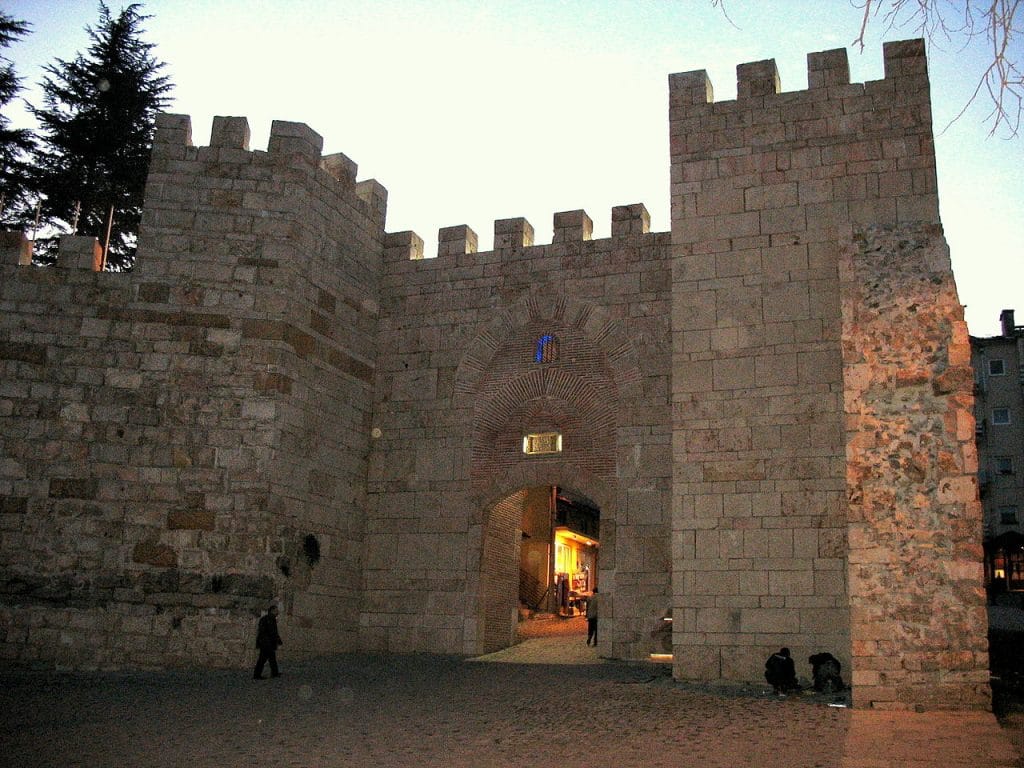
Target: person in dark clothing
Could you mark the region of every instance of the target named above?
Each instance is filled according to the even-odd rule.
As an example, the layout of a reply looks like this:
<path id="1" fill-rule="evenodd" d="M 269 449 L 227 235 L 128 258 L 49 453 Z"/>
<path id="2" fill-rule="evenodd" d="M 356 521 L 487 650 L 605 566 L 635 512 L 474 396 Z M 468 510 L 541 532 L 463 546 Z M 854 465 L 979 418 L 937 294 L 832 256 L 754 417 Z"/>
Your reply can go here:
<path id="1" fill-rule="evenodd" d="M 592 640 L 596 648 L 597 641 L 599 610 L 599 602 L 598 589 L 595 588 L 592 595 L 588 598 L 586 612 L 588 630 L 587 645 L 589 646 Z"/>
<path id="2" fill-rule="evenodd" d="M 782 695 L 800 688 L 795 672 L 795 665 L 788 648 L 784 647 L 777 652 L 771 655 L 765 663 L 765 676 L 767 681 L 773 688 L 776 694 Z"/>
<path id="3" fill-rule="evenodd" d="M 277 612 L 276 605 L 271 605 L 264 616 L 259 619 L 256 642 L 256 646 L 260 651 L 253 675 L 254 679 L 263 679 L 263 671 L 265 664 L 269 662 L 272 677 L 280 676 L 276 655 L 277 648 L 283 644 L 279 634 L 276 620 Z"/>
<path id="4" fill-rule="evenodd" d="M 834 693 L 846 689 L 841 677 L 841 663 L 831 653 L 823 652 L 810 656 L 808 660 L 812 667 L 814 689 L 819 692 L 828 693 Z"/>

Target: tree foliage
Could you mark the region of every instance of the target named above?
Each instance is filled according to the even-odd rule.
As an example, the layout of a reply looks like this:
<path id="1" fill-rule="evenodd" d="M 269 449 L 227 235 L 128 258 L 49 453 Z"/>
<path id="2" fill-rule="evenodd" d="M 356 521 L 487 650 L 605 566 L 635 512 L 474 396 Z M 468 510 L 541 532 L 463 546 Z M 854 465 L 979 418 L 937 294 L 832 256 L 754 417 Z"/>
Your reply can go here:
<path id="1" fill-rule="evenodd" d="M 128 5 L 115 17 L 101 1 L 99 24 L 86 29 L 92 44 L 71 61 L 57 60 L 45 68 L 46 75 L 42 81 L 43 107 L 30 109 L 40 124 L 41 137 L 33 159 L 34 182 L 42 201 L 42 221 L 61 231 L 93 236 L 105 243 L 110 225 L 108 267 L 115 269 L 130 268 L 134 261 L 135 241 L 141 216 L 144 188 L 157 113 L 169 104 L 170 80 L 160 73 L 164 65 L 151 55 L 153 46 L 142 39 L 144 17 L 138 4 Z M 38 260 L 46 262 L 46 242 L 37 242 Z"/>
<path id="2" fill-rule="evenodd" d="M 9 220 L 8 212 L 16 213 L 17 207 L 25 205 L 25 181 L 27 174 L 25 159 L 34 146 L 30 130 L 12 128 L 9 119 L 0 112 L 0 216 L 5 221 Z M 0 52 L 0 109 L 6 108 L 22 89 L 21 80 L 16 74 L 13 62 Z M 29 25 L 0 11 L 0 50 L 7 48 L 29 31 Z"/>

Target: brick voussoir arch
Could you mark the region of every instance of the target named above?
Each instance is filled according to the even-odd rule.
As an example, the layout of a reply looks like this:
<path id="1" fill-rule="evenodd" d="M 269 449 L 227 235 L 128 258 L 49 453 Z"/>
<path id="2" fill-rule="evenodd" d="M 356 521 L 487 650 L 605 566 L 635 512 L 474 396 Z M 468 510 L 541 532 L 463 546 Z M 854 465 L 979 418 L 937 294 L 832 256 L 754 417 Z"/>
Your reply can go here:
<path id="1" fill-rule="evenodd" d="M 616 423 L 615 394 L 611 387 L 588 381 L 566 370 L 534 369 L 506 384 L 492 396 L 478 403 L 474 415 L 477 436 L 473 446 L 489 439 L 506 425 L 508 415 L 524 403 L 542 398 L 549 398 L 569 403 L 580 412 L 583 421 L 598 431 L 605 429 L 613 432 Z"/>
<path id="2" fill-rule="evenodd" d="M 454 390 L 455 396 L 471 396 L 477 392 L 497 351 L 504 342 L 524 326 L 546 321 L 559 324 L 577 330 L 602 352 L 612 373 L 618 396 L 626 401 L 642 395 L 641 357 L 634 341 L 627 333 L 621 320 L 611 317 L 607 310 L 599 306 L 559 295 L 555 296 L 539 292 L 528 292 L 504 309 L 496 312 L 469 344 L 456 371 Z"/>

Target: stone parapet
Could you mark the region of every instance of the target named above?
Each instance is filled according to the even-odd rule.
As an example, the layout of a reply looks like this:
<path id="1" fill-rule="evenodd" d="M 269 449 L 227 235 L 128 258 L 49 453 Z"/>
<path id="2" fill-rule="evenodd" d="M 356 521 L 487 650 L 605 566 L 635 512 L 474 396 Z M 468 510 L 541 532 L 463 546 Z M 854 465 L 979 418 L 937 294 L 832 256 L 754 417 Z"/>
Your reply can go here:
<path id="1" fill-rule="evenodd" d="M 554 227 L 553 243 L 590 240 L 592 236 L 593 224 L 589 216 L 582 210 L 554 213 Z"/>
<path id="2" fill-rule="evenodd" d="M 104 259 L 103 249 L 99 242 L 94 237 L 78 236 L 61 236 L 59 244 L 59 251 L 55 267 L 62 269 L 78 269 L 96 272 L 102 271 L 104 267 L 103 259 Z"/>

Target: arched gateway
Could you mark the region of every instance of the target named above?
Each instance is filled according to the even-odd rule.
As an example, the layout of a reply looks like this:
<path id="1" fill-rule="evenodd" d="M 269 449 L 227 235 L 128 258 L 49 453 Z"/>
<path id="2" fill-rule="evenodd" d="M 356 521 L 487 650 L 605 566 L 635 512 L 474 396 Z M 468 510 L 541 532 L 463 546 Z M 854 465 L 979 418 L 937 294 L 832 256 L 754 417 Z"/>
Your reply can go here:
<path id="1" fill-rule="evenodd" d="M 585 600 L 600 583 L 600 543 L 605 531 L 614 531 L 613 509 L 601 509 L 599 502 L 580 493 L 578 489 L 560 485 L 524 485 L 487 508 L 483 517 L 480 558 L 471 558 L 467 581 L 470 592 L 477 594 L 479 625 L 477 636 L 481 652 L 487 653 L 509 646 L 516 640 L 517 624 L 526 612 L 540 611 L 558 616 L 578 615 Z M 579 510 L 581 505 L 571 503 L 572 499 L 585 500 L 589 515 L 566 514 L 567 508 Z M 601 627 L 607 637 L 611 619 Z"/>
<path id="2" fill-rule="evenodd" d="M 567 489 L 589 499 L 600 509 L 602 549 L 600 574 L 593 574 L 594 581 L 615 578 L 616 509 L 620 492 L 616 469 L 624 404 L 643 395 L 638 383 L 643 380 L 637 346 L 604 308 L 564 298 L 550 289 L 524 295 L 484 329 L 468 347 L 456 379 L 456 393 L 473 405 L 466 410 L 471 438 L 469 477 L 472 490 L 469 561 L 466 574 L 468 605 L 476 605 L 477 629 L 467 639 L 467 650 L 490 651 L 511 644 L 519 601 L 521 553 L 525 511 L 532 508 L 530 489 Z M 554 589 L 559 571 L 545 572 L 545 588 Z"/>

